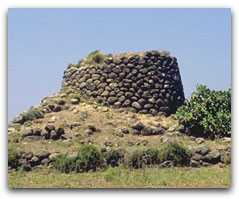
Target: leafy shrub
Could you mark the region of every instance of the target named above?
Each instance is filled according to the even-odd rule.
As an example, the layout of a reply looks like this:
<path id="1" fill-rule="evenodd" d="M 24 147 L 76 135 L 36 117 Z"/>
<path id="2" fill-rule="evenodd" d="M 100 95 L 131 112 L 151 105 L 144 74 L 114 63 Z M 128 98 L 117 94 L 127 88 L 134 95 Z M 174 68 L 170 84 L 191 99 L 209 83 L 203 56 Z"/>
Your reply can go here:
<path id="1" fill-rule="evenodd" d="M 145 152 L 143 150 L 139 149 L 134 149 L 132 150 L 127 152 L 124 157 L 124 161 L 126 164 L 127 165 L 134 168 L 140 168 L 145 164 L 145 160 L 144 155 L 145 157 Z"/>
<path id="2" fill-rule="evenodd" d="M 120 159 L 120 155 L 119 151 L 112 149 L 104 153 L 104 155 L 107 165 L 109 165 L 113 167 L 118 166 L 118 163 Z"/>
<path id="3" fill-rule="evenodd" d="M 37 109 L 34 109 L 29 111 L 23 115 L 25 122 L 28 121 L 35 119 L 43 118 L 44 116 L 44 115 L 41 111 Z"/>
<path id="4" fill-rule="evenodd" d="M 78 152 L 78 157 L 77 163 L 83 171 L 96 170 L 97 167 L 103 166 L 104 162 L 103 156 L 102 155 L 94 146 L 90 145 L 85 145 L 81 147 Z"/>
<path id="5" fill-rule="evenodd" d="M 150 160 L 149 164 L 157 164 L 159 162 L 158 153 L 159 155 L 159 150 L 157 149 L 149 149 L 144 153 L 149 156 Z"/>
<path id="6" fill-rule="evenodd" d="M 99 63 L 97 64 L 102 63 L 103 63 L 104 59 L 104 55 L 100 54 L 95 54 L 97 55 L 93 56 L 92 60 L 96 63 Z"/>
<path id="7" fill-rule="evenodd" d="M 68 155 L 66 154 L 59 154 L 59 155 L 55 157 L 52 164 L 54 168 L 55 168 L 61 172 L 69 173 L 70 172 L 74 171 L 78 172 L 79 170 L 78 164 L 77 166 L 76 164 L 77 156 L 75 157 L 68 157 Z"/>
<path id="8" fill-rule="evenodd" d="M 161 162 L 168 161 L 166 160 L 171 160 L 174 164 L 174 166 L 182 166 L 187 165 L 190 161 L 190 156 L 191 156 L 190 152 L 185 149 L 184 147 L 179 144 L 175 142 L 170 142 L 169 144 L 159 151 L 158 157 Z"/>
<path id="9" fill-rule="evenodd" d="M 185 101 L 185 104 L 178 108 L 176 113 L 176 117 L 185 123 L 186 126 L 190 129 L 193 134 L 197 136 L 214 137 L 221 137 L 227 135 L 228 132 L 231 131 L 231 88 L 227 91 L 217 91 L 208 89 L 207 87 L 202 85 L 198 85 L 196 92 L 193 93 L 189 99 Z"/>
<path id="10" fill-rule="evenodd" d="M 73 171 L 78 172 L 86 172 L 91 170 L 95 171 L 97 167 L 101 167 L 104 166 L 104 160 L 102 154 L 93 146 L 89 145 L 85 145 L 81 147 L 80 148 L 77 155 L 72 157 L 70 157 L 66 154 L 62 154 L 57 156 L 53 162 L 53 167 L 62 172 L 68 173 Z"/>
<path id="11" fill-rule="evenodd" d="M 100 64 L 104 62 L 105 57 L 107 57 L 110 55 L 105 55 L 98 50 L 91 52 L 87 57 L 83 58 L 80 60 L 79 61 L 76 65 L 74 65 L 75 67 L 80 68 L 82 66 L 88 66 L 94 64 Z"/>
<path id="12" fill-rule="evenodd" d="M 14 147 L 12 146 L 8 148 L 8 166 L 15 169 L 19 166 L 18 164 L 18 160 L 20 156 L 20 155 L 19 151 Z"/>

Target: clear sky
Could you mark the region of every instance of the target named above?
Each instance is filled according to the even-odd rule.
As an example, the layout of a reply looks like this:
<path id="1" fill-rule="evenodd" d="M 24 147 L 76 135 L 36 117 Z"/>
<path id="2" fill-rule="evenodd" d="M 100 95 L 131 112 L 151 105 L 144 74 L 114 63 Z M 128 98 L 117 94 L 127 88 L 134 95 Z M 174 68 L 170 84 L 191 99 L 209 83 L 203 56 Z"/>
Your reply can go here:
<path id="1" fill-rule="evenodd" d="M 69 63 L 77 63 L 81 58 L 86 56 L 91 52 L 95 50 L 100 50 L 105 53 L 137 52 L 151 50 L 166 50 L 170 51 L 171 55 L 177 58 L 184 88 L 185 96 L 189 97 L 194 90 L 197 84 L 202 84 L 207 85 L 211 89 L 222 90 L 228 89 L 231 85 L 231 9 L 8 9 L 8 118 L 9 122 L 19 113 L 27 110 L 30 106 L 40 104 L 41 99 L 45 96 L 58 92 L 60 90 L 63 73 Z"/>

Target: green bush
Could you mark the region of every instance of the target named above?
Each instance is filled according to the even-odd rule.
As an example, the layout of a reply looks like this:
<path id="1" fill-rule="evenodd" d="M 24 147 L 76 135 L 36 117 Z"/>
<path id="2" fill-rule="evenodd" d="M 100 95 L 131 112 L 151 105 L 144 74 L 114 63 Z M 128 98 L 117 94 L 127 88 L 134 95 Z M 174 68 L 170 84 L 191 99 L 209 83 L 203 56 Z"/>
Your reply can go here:
<path id="1" fill-rule="evenodd" d="M 185 123 L 185 125 L 189 128 L 192 133 L 197 136 L 212 137 L 221 137 L 226 136 L 229 131 L 231 131 L 231 88 L 227 91 L 217 91 L 208 89 L 207 87 L 202 85 L 198 85 L 196 92 L 193 93 L 189 99 L 185 101 L 185 104 L 178 108 L 176 113 L 176 117 Z"/>
<path id="2" fill-rule="evenodd" d="M 91 52 L 87 57 L 83 58 L 80 60 L 79 61 L 75 66 L 75 67 L 79 68 L 83 66 L 89 66 L 95 64 L 100 64 L 104 62 L 104 58 L 107 57 L 107 56 L 102 53 L 98 50 Z"/>
<path id="3" fill-rule="evenodd" d="M 44 115 L 41 111 L 37 109 L 34 109 L 29 111 L 23 115 L 25 122 L 28 121 L 35 119 L 43 118 L 44 116 Z"/>
<path id="4" fill-rule="evenodd" d="M 191 153 L 188 151 L 181 145 L 175 142 L 170 142 L 169 144 L 159 151 L 158 158 L 161 161 L 159 162 L 163 162 L 169 160 L 173 162 L 174 166 L 182 166 L 187 165 L 190 161 Z"/>
<path id="5" fill-rule="evenodd" d="M 76 156 L 70 157 L 66 154 L 64 154 L 58 155 L 52 163 L 53 167 L 62 172 L 68 173 L 73 171 L 76 172 L 87 172 L 91 170 L 95 170 L 99 167 L 103 167 L 104 165 L 104 160 L 102 154 L 93 146 L 89 145 L 85 145 L 81 147 L 80 148 Z"/>
<path id="6" fill-rule="evenodd" d="M 117 166 L 119 165 L 120 155 L 119 151 L 112 149 L 104 153 L 104 155 L 107 165 L 109 165 L 113 167 Z"/>
<path id="7" fill-rule="evenodd" d="M 100 54 L 97 54 L 93 56 L 92 60 L 96 63 L 99 63 L 97 64 L 103 63 L 104 59 L 104 55 Z"/>
<path id="8" fill-rule="evenodd" d="M 61 172 L 68 173 L 74 171 L 78 172 L 79 170 L 78 164 L 77 166 L 76 164 L 77 156 L 75 157 L 68 157 L 68 155 L 66 154 L 59 154 L 59 155 L 55 157 L 52 164 L 54 168 L 55 168 Z"/>
<path id="9" fill-rule="evenodd" d="M 150 159 L 148 160 L 150 160 L 149 164 L 155 164 L 159 163 L 159 157 L 158 159 L 159 150 L 157 149 L 149 149 L 145 151 L 146 155 L 148 155 Z"/>
<path id="10" fill-rule="evenodd" d="M 83 171 L 96 170 L 97 167 L 100 167 L 104 165 L 104 160 L 102 155 L 98 150 L 98 149 L 91 145 L 85 145 L 81 147 L 78 152 L 78 156 L 77 163 Z"/>
<path id="11" fill-rule="evenodd" d="M 144 165 L 146 164 L 144 156 L 145 156 L 145 152 L 141 149 L 134 149 L 129 151 L 125 154 L 124 159 L 124 161 L 127 166 L 135 168 L 140 168 Z"/>
<path id="12" fill-rule="evenodd" d="M 19 166 L 18 163 L 18 162 L 20 155 L 19 151 L 14 147 L 12 146 L 8 148 L 8 166 L 15 169 Z"/>

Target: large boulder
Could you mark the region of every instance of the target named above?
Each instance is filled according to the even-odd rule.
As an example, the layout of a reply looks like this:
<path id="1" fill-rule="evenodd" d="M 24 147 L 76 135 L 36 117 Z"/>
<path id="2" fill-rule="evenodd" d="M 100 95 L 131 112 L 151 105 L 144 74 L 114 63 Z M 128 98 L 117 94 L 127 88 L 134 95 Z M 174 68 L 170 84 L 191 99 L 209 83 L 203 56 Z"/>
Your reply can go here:
<path id="1" fill-rule="evenodd" d="M 143 129 L 145 126 L 142 122 L 138 121 L 134 123 L 131 127 L 133 129 L 135 129 L 139 131 L 143 130 Z"/>

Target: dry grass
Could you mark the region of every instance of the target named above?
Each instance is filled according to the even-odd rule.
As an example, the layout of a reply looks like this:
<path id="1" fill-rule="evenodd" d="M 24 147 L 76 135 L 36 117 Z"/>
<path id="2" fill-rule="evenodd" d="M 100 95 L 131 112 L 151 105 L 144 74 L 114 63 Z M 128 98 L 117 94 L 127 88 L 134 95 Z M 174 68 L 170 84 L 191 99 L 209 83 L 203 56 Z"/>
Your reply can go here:
<path id="1" fill-rule="evenodd" d="M 231 178 L 231 170 L 230 166 L 223 168 L 219 168 L 216 164 L 216 166 L 197 168 L 170 168 L 166 169 L 148 168 L 133 170 L 135 169 L 110 168 L 103 172 L 87 173 L 72 173 L 68 174 L 60 173 L 54 170 L 36 170 L 28 173 L 20 171 L 9 171 L 8 176 L 8 187 L 11 188 L 230 188 Z"/>
<path id="2" fill-rule="evenodd" d="M 60 112 L 46 114 L 41 123 L 35 123 L 33 120 L 31 127 L 38 127 L 43 129 L 49 120 L 53 115 L 57 117 L 64 116 L 64 119 L 58 120 L 52 124 L 58 127 L 65 124 L 70 124 L 77 121 L 81 123 L 80 129 L 71 129 L 65 128 L 65 133 L 73 138 L 72 142 L 64 142 L 61 140 L 56 141 L 50 140 L 28 141 L 21 140 L 21 136 L 16 132 L 9 136 L 9 145 L 16 143 L 12 142 L 17 139 L 21 142 L 17 144 L 22 150 L 35 152 L 41 150 L 46 150 L 53 153 L 57 152 L 61 153 L 70 152 L 74 152 L 79 146 L 79 140 L 75 139 L 75 134 L 81 134 L 85 143 L 89 141 L 98 147 L 104 147 L 104 142 L 109 141 L 113 142 L 115 148 L 122 147 L 129 151 L 132 147 L 127 147 L 127 142 L 139 142 L 146 139 L 149 143 L 143 148 L 160 148 L 171 141 L 176 141 L 186 146 L 196 147 L 199 145 L 190 137 L 185 135 L 183 136 L 167 136 L 171 133 L 166 133 L 166 135 L 144 136 L 134 136 L 130 134 L 124 134 L 124 137 L 119 137 L 115 134 L 123 127 L 129 129 L 135 119 L 142 121 L 145 125 L 154 127 L 158 125 L 168 124 L 170 126 L 177 126 L 178 122 L 170 117 L 162 117 L 159 121 L 156 117 L 140 114 L 127 113 L 122 113 L 110 107 L 108 112 L 102 112 L 102 107 L 98 105 L 95 109 L 92 105 L 82 104 L 75 106 L 79 112 L 73 115 L 72 111 L 65 110 Z M 212 149 L 230 146 L 230 143 L 224 143 L 220 140 L 208 140 L 201 144 L 208 146 Z M 88 124 L 93 124 L 102 131 L 99 133 L 95 133 L 89 137 L 84 136 Z M 82 120 L 80 119 L 83 111 L 89 113 L 89 117 Z M 167 137 L 167 141 L 161 141 Z M 144 146 L 135 146 L 139 148 Z"/>

